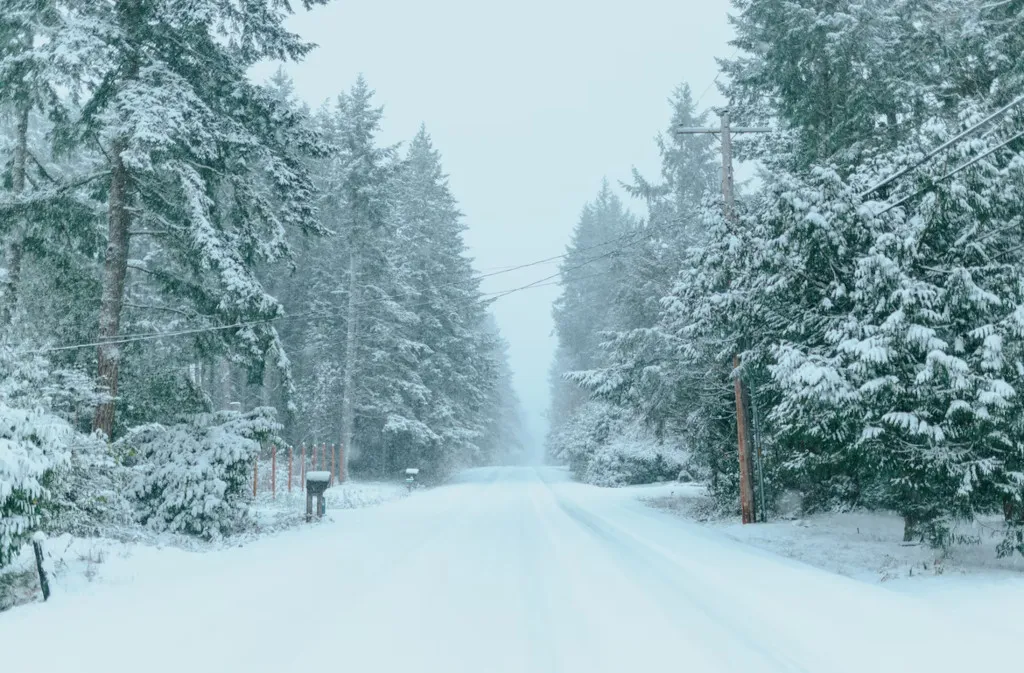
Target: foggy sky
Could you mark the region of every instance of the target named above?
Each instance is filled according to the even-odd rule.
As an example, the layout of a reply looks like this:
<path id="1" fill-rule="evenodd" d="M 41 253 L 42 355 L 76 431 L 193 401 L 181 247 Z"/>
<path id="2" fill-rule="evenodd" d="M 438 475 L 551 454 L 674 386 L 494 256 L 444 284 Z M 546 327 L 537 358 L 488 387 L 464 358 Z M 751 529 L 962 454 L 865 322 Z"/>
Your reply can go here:
<path id="1" fill-rule="evenodd" d="M 348 88 L 362 72 L 385 108 L 382 142 L 410 140 L 422 121 L 434 139 L 469 227 L 465 237 L 477 269 L 484 272 L 562 254 L 582 206 L 595 195 L 605 175 L 614 184 L 629 179 L 632 165 L 656 178 L 659 162 L 653 136 L 666 127 L 669 111 L 666 99 L 677 84 L 687 80 L 697 96 L 706 90 L 718 70 L 713 58 L 728 56 L 727 0 L 528 0 L 500 4 L 483 0 L 338 0 L 331 5 L 294 17 L 288 27 L 320 46 L 303 63 L 285 68 L 294 77 L 298 96 L 314 106 Z M 548 400 L 548 370 L 555 343 L 550 308 L 558 286 L 521 291 L 497 301 L 492 309 L 510 346 L 516 386 L 526 412 L 535 451 L 541 451 Z M 518 287 L 557 272 L 557 262 L 485 279 L 484 292 Z M 714 87 L 701 102 L 702 107 L 722 102 Z"/>

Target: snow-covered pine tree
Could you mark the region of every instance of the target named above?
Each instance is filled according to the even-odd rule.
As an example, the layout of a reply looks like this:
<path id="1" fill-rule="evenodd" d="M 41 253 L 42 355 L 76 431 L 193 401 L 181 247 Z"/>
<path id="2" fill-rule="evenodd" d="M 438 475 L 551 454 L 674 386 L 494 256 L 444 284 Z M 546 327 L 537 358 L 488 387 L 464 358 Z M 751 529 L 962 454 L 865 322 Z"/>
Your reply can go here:
<path id="1" fill-rule="evenodd" d="M 1021 328 L 1024 258 L 1020 244 L 1022 205 L 1024 201 L 1024 162 L 1019 155 L 1020 144 L 999 147 L 1021 129 L 1019 121 L 956 146 L 946 158 L 923 169 L 914 186 L 924 193 L 895 210 L 889 230 L 879 237 L 858 268 L 857 289 L 860 324 L 854 323 L 847 349 L 861 368 L 877 375 L 865 417 L 865 434 L 890 451 L 885 461 L 889 481 L 888 504 L 904 514 L 908 538 L 919 535 L 942 544 L 954 519 L 999 511 L 1009 520 L 1008 550 L 1021 529 L 1020 505 L 1024 500 L 1024 437 L 1021 424 L 1022 349 Z M 930 147 L 954 136 L 962 126 L 936 120 L 923 131 L 916 144 Z M 886 357 L 879 363 L 864 353 L 866 341 Z M 965 125 L 987 113 L 968 104 Z M 976 162 L 951 176 L 950 171 L 969 162 Z"/>
<path id="2" fill-rule="evenodd" d="M 736 36 L 732 43 L 740 52 L 739 56 L 721 61 L 733 120 L 740 123 L 771 123 L 780 133 L 744 140 L 736 145 L 740 156 L 754 156 L 774 166 L 805 169 L 818 162 L 833 161 L 847 168 L 861 156 L 905 139 L 940 106 L 951 91 L 947 73 L 964 72 L 962 46 L 954 36 L 971 33 L 979 9 L 976 0 L 941 0 L 934 2 L 875 0 L 853 3 L 824 0 L 733 0 Z"/>
<path id="3" fill-rule="evenodd" d="M 610 484 L 636 483 L 678 475 L 686 462 L 685 452 L 676 440 L 657 433 L 659 429 L 646 422 L 651 407 L 638 389 L 646 385 L 651 392 L 651 379 L 657 377 L 649 345 L 662 342 L 652 335 L 649 326 L 658 319 L 658 296 L 669 287 L 680 256 L 670 245 L 673 240 L 684 241 L 699 230 L 692 221 L 678 219 L 673 215 L 681 192 L 700 189 L 686 181 L 651 187 L 638 176 L 636 191 L 646 196 L 658 223 L 639 221 L 627 212 L 605 183 L 597 200 L 584 211 L 563 266 L 564 290 L 555 307 L 556 329 L 559 340 L 554 372 L 552 432 L 548 439 L 548 451 L 553 457 L 567 460 L 577 476 L 593 483 Z M 687 89 L 680 89 L 676 104 L 691 105 Z M 587 400 L 592 395 L 602 400 Z"/>
<path id="4" fill-rule="evenodd" d="M 411 291 L 402 272 L 402 252 L 392 213 L 393 182 L 398 167 L 396 146 L 379 147 L 377 141 L 383 110 L 372 103 L 374 93 L 361 75 L 350 91 L 339 95 L 334 124 L 339 152 L 335 164 L 328 168 L 329 198 L 336 202 L 336 220 L 328 225 L 339 234 L 341 255 L 332 262 L 338 270 L 332 294 L 341 300 L 340 312 L 344 317 L 343 367 L 339 405 L 342 443 L 346 446 L 346 460 L 353 458 L 381 475 L 393 469 L 389 456 L 389 429 L 425 430 L 411 420 L 415 418 L 409 403 L 424 391 L 415 366 L 423 348 L 410 334 L 419 317 L 402 304 Z"/>
<path id="5" fill-rule="evenodd" d="M 586 399 L 586 394 L 574 384 L 562 378 L 568 372 L 593 369 L 603 364 L 599 346 L 603 340 L 605 331 L 616 328 L 613 302 L 626 272 L 624 247 L 638 243 L 636 220 L 605 180 L 594 201 L 584 206 L 559 269 L 564 283 L 561 295 L 555 301 L 553 313 L 558 346 L 551 373 L 552 391 L 551 423 L 553 430 L 570 418 L 575 409 Z"/>
<path id="6" fill-rule="evenodd" d="M 719 172 L 708 136 L 674 134 L 677 127 L 706 125 L 706 115 L 698 114 L 688 85 L 677 87 L 669 101 L 672 112 L 667 134 L 656 138 L 662 158 L 661 182 L 652 184 L 634 171 L 634 182 L 628 190 L 645 201 L 649 217 L 635 228 L 636 240 L 624 247 L 625 270 L 612 301 L 613 321 L 601 344 L 605 366 L 572 373 L 569 378 L 593 396 L 617 406 L 641 422 L 653 433 L 653 438 L 640 440 L 640 444 L 661 442 L 665 453 L 680 456 L 679 446 L 700 444 L 694 431 L 708 420 L 706 415 L 690 416 L 704 385 L 694 385 L 702 373 L 690 359 L 680 356 L 674 336 L 662 328 L 662 298 L 670 293 L 680 271 L 694 247 L 700 245 L 707 236 L 699 210 L 704 194 L 716 185 Z M 636 429 L 628 425 L 637 440 Z M 641 468 L 648 474 L 653 474 L 648 467 Z"/>
<path id="7" fill-rule="evenodd" d="M 391 424 L 392 462 L 404 453 L 405 464 L 427 463 L 438 474 L 445 474 L 457 467 L 481 462 L 485 407 L 490 390 L 497 385 L 497 373 L 492 355 L 491 334 L 484 329 L 485 307 L 463 240 L 464 225 L 442 168 L 440 156 L 423 127 L 412 142 L 395 182 L 392 215 L 395 220 L 397 239 L 401 242 L 399 270 L 411 292 L 402 304 L 418 317 L 410 332 L 410 344 L 418 344 L 416 370 L 422 389 L 410 388 L 404 392 L 415 411 L 414 418 Z"/>
<path id="8" fill-rule="evenodd" d="M 492 314 L 488 312 L 483 328 L 493 345 L 490 355 L 495 376 L 493 383 L 488 389 L 483 416 L 485 420 L 484 434 L 480 441 L 481 453 L 479 460 L 482 464 L 497 464 L 522 465 L 530 459 L 528 443 L 520 401 L 513 385 L 513 374 L 509 360 L 509 345 L 503 338 Z"/>
<path id="9" fill-rule="evenodd" d="M 114 495 L 103 512 L 91 506 L 97 493 L 93 481 L 75 483 L 82 489 L 73 495 L 69 494 L 70 481 L 64 477 L 106 449 L 101 441 L 78 432 L 73 426 L 80 412 L 90 412 L 97 399 L 91 378 L 80 372 L 53 367 L 41 357 L 27 355 L 4 346 L 0 350 L 0 478 L 0 566 L 4 566 L 32 532 L 44 526 L 52 530 L 59 518 L 88 526 L 103 525 L 125 520 L 127 512 L 122 495 Z M 72 515 L 74 502 L 84 506 Z"/>
<path id="10" fill-rule="evenodd" d="M 240 359 L 258 371 L 278 337 L 266 321 L 281 314 L 279 304 L 265 292 L 252 271 L 257 263 L 287 255 L 285 232 L 292 228 L 310 232 L 321 231 L 312 204 L 313 189 L 299 155 L 319 151 L 318 139 L 262 87 L 248 81 L 247 68 L 262 59 L 291 60 L 300 58 L 311 48 L 282 26 L 290 9 L 272 0 L 259 0 L 238 8 L 213 0 L 183 4 L 143 0 L 89 3 L 54 0 L 62 23 L 49 40 L 33 47 L 37 59 L 76 63 L 81 70 L 69 95 L 82 100 L 81 111 L 59 125 L 57 137 L 67 144 L 100 145 L 108 163 L 108 227 L 100 315 L 99 341 L 116 341 L 120 337 L 125 285 L 130 271 L 149 274 L 160 287 L 197 305 L 209 324 L 248 324 L 219 332 Z M 98 379 L 116 396 L 121 350 L 115 345 L 101 345 L 98 351 Z M 129 261 L 142 230 L 160 239 L 142 264 Z M 114 431 L 115 398 L 97 408 L 94 425 L 109 435 Z M 303 0 L 307 8 L 323 0 Z"/>
<path id="11" fill-rule="evenodd" d="M 56 6 L 47 0 L 11 0 L 0 15 L 0 114 L 4 131 L 9 131 L 10 147 L 4 151 L 4 189 L 0 189 L 0 219 L 4 224 L 4 279 L 0 287 L 0 324 L 9 343 L 19 342 L 27 335 L 10 333 L 21 301 L 33 304 L 23 308 L 35 318 L 41 299 L 61 298 L 50 302 L 66 308 L 67 295 L 58 284 L 40 293 L 39 280 L 52 276 L 53 268 L 65 275 L 64 284 L 69 287 L 73 282 L 67 275 L 75 275 L 95 251 L 95 207 L 88 188 L 103 177 L 90 153 L 61 151 L 61 164 L 54 163 L 51 143 L 47 136 L 54 125 L 74 113 L 74 102 L 61 94 L 81 71 L 81 66 L 60 55 L 44 54 L 34 47 L 52 40 L 63 24 Z M 32 338 L 41 333 L 74 336 L 76 331 L 56 332 L 35 326 L 27 331 Z M 30 292 L 20 291 L 23 283 L 34 286 Z M 35 269 L 37 260 L 45 269 Z"/>
<path id="12" fill-rule="evenodd" d="M 636 240 L 624 247 L 625 271 L 613 299 L 614 329 L 609 330 L 602 345 L 608 365 L 603 368 L 578 373 L 573 379 L 593 393 L 631 409 L 662 433 L 673 420 L 681 417 L 681 410 L 676 407 L 677 385 L 664 376 L 677 363 L 667 336 L 658 328 L 663 313 L 662 298 L 669 294 L 691 250 L 706 239 L 705 223 L 701 217 L 700 206 L 707 192 L 716 188 L 719 171 L 712 149 L 713 139 L 705 135 L 677 135 L 675 128 L 706 125 L 707 114 L 698 114 L 689 87 L 683 84 L 674 91 L 669 101 L 672 113 L 667 133 L 656 138 L 662 159 L 661 182 L 653 184 L 634 171 L 634 183 L 628 186 L 631 193 L 645 201 L 649 217 L 635 230 Z"/>

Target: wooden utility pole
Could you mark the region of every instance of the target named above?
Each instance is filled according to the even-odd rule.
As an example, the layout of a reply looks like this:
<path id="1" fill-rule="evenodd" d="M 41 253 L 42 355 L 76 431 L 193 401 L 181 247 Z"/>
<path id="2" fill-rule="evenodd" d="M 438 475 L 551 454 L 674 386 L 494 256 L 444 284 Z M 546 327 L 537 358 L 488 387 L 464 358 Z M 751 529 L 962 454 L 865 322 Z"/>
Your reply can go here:
<path id="1" fill-rule="evenodd" d="M 755 502 L 754 498 L 752 476 L 752 464 L 750 446 L 750 438 L 745 399 L 746 393 L 741 377 L 737 374 L 734 380 L 737 416 L 738 449 L 740 473 L 740 499 L 742 518 L 744 524 L 756 522 Z M 734 370 L 738 372 L 740 361 L 738 355 L 734 355 L 733 364 Z"/>
<path id="2" fill-rule="evenodd" d="M 740 360 L 739 355 L 734 355 L 733 364 L 735 374 L 734 383 L 736 400 L 738 452 L 740 479 L 740 493 L 742 520 L 744 524 L 757 522 L 753 480 L 753 465 L 751 445 L 752 433 L 749 424 L 749 415 L 746 408 L 750 393 L 739 374 Z M 723 214 L 731 226 L 736 222 L 733 167 L 731 138 L 733 133 L 759 133 L 770 132 L 769 128 L 753 127 L 731 128 L 728 108 L 720 112 L 721 124 L 720 129 L 681 127 L 675 131 L 679 134 L 720 134 L 722 158 L 722 176 Z"/>

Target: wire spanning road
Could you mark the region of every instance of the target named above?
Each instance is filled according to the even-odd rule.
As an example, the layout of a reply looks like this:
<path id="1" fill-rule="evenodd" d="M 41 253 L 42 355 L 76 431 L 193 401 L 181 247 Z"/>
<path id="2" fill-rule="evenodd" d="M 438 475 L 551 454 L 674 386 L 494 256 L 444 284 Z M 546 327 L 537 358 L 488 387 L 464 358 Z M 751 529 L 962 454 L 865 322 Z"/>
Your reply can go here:
<path id="1" fill-rule="evenodd" d="M 558 470 L 508 469 L 471 470 L 457 483 L 376 508 L 328 514 L 334 521 L 261 540 L 245 547 L 206 554 L 172 554 L 168 562 L 144 570 L 131 582 L 0 614 L 0 660 L 4 671 L 23 673 L 217 672 L 270 673 L 328 670 L 368 672 L 581 673 L 669 671 L 771 673 L 779 671 L 868 672 L 1004 670 L 1011 647 L 950 615 L 932 614 L 908 596 L 848 580 L 723 539 L 715 533 L 648 508 L 618 493 L 569 483 Z"/>

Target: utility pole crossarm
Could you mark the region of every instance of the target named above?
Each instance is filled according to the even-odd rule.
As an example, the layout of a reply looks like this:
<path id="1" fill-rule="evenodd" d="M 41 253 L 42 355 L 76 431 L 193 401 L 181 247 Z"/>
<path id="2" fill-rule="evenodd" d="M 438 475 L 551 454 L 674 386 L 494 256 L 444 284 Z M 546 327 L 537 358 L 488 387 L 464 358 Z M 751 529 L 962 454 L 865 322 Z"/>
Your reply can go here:
<path id="1" fill-rule="evenodd" d="M 679 127 L 674 132 L 679 135 L 694 134 L 718 134 L 722 132 L 720 128 L 684 127 Z M 743 133 L 767 133 L 773 130 L 767 127 L 738 127 L 729 129 L 732 134 Z"/>

